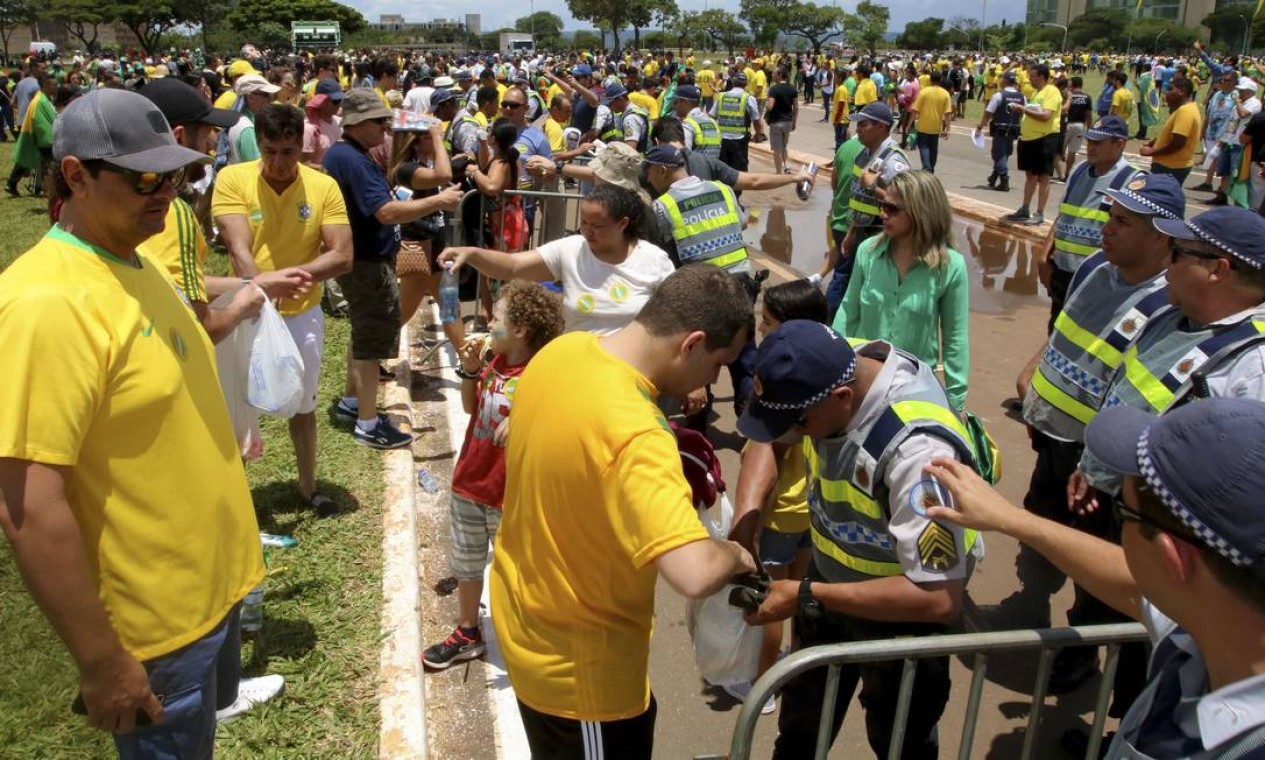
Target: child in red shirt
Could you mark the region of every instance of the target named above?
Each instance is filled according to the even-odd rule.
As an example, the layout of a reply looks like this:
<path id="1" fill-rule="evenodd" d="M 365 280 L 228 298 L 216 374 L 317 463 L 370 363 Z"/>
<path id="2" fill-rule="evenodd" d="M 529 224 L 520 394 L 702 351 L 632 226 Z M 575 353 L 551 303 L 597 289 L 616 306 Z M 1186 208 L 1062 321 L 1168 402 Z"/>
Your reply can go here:
<path id="1" fill-rule="evenodd" d="M 445 640 L 426 649 L 423 658 L 426 666 L 437 669 L 482 656 L 485 648 L 478 624 L 479 601 L 483 587 L 483 574 L 500 520 L 505 484 L 505 447 L 510 425 L 509 411 L 518 379 L 531 357 L 564 329 L 560 298 L 534 282 L 512 281 L 501 286 L 500 297 L 494 307 L 490 340 L 491 360 L 483 366 L 484 341 L 469 341 L 459 350 L 463 405 L 470 418 L 460 455 L 454 469 L 450 507 L 451 571 L 458 581 L 459 625 Z"/>

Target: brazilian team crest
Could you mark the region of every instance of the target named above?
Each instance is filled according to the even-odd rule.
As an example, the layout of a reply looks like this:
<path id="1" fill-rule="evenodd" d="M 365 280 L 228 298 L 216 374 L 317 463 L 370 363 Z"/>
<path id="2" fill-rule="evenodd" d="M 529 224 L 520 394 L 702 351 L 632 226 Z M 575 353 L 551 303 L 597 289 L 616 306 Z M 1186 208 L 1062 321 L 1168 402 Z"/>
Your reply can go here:
<path id="1" fill-rule="evenodd" d="M 593 312 L 596 306 L 596 302 L 593 296 L 587 293 L 579 296 L 576 301 L 576 310 L 583 314 L 588 314 Z"/>
<path id="2" fill-rule="evenodd" d="M 312 215 L 312 207 L 305 201 L 298 203 L 298 215 L 301 220 L 306 221 L 310 219 Z"/>

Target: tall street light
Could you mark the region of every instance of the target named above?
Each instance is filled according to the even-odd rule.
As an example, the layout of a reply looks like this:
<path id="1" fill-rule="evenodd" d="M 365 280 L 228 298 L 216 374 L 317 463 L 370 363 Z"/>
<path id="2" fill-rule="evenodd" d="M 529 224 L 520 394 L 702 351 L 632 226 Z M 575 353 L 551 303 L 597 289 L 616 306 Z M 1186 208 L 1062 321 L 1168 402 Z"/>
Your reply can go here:
<path id="1" fill-rule="evenodd" d="M 1169 30 L 1165 29 L 1160 32 L 1156 35 L 1155 42 L 1155 52 L 1158 56 L 1159 52 L 1159 39 Z"/>
<path id="2" fill-rule="evenodd" d="M 1249 46 L 1250 26 L 1247 17 L 1239 13 L 1238 18 L 1243 21 L 1244 29 L 1243 44 L 1241 54 L 1246 57 Z"/>
<path id="3" fill-rule="evenodd" d="M 1044 22 L 1039 25 L 1046 27 L 1052 27 L 1061 28 L 1063 31 L 1063 41 L 1060 53 L 1066 52 L 1067 42 L 1068 26 L 1062 24 L 1051 22 Z"/>

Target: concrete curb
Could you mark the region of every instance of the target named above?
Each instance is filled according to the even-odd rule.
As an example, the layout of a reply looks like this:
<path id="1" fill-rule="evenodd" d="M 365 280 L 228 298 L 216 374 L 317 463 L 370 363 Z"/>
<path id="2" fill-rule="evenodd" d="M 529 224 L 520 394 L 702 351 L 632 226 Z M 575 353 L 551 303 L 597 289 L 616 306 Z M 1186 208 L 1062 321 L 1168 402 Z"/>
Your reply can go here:
<path id="1" fill-rule="evenodd" d="M 1046 240 L 1052 227 L 1052 223 L 1048 221 L 1041 225 L 1032 226 L 1008 224 L 1001 220 L 1011 209 L 967 196 L 946 191 L 954 213 L 1006 231 L 1016 236 L 1039 242 Z M 834 160 L 789 148 L 787 152 L 790 160 L 804 164 L 815 162 L 819 168 L 818 180 L 819 184 L 823 177 L 833 177 L 833 168 L 827 165 Z M 766 155 L 771 155 L 769 143 L 750 143 L 750 148 Z"/>
<path id="2" fill-rule="evenodd" d="M 421 569 L 419 565 L 413 455 L 411 446 L 386 452 L 384 474 L 386 485 L 383 516 L 383 603 L 381 625 L 383 640 L 380 654 L 378 695 L 380 718 L 379 757 L 423 760 L 427 755 L 427 736 L 421 651 L 420 592 Z M 400 332 L 400 355 L 404 357 L 395 382 L 384 389 L 385 406 L 397 423 L 402 419 L 413 429 L 409 360 L 410 332 L 407 325 Z"/>

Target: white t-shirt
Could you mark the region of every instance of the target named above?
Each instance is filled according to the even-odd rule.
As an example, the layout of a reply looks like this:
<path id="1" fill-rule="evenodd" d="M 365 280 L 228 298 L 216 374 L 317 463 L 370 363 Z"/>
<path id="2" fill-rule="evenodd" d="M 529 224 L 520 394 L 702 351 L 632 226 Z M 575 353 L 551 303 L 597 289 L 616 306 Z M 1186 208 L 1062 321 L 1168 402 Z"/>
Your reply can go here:
<path id="1" fill-rule="evenodd" d="M 427 114 L 431 112 L 430 102 L 432 94 L 435 92 L 435 88 L 427 86 L 420 86 L 412 89 L 405 95 L 403 103 L 404 108 L 414 113 Z"/>
<path id="2" fill-rule="evenodd" d="M 567 331 L 584 331 L 600 335 L 608 335 L 626 326 L 639 312 L 658 285 L 675 270 L 666 252 L 647 241 L 639 241 L 626 260 L 617 266 L 599 261 L 582 235 L 574 235 L 542 245 L 538 251 L 554 278 L 562 283 L 565 326 Z"/>

